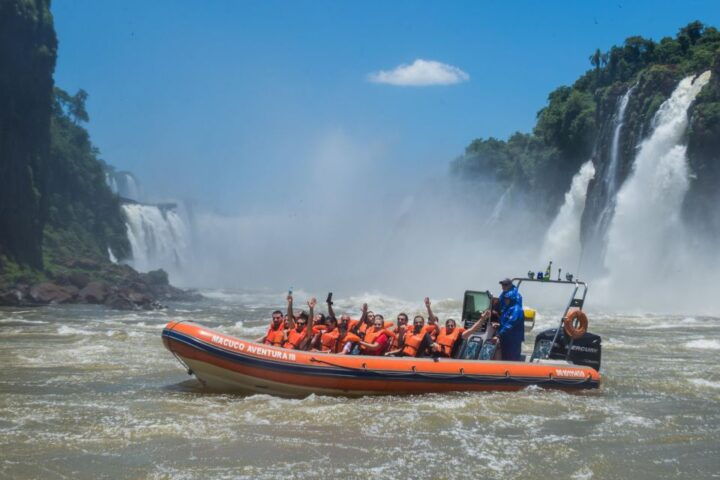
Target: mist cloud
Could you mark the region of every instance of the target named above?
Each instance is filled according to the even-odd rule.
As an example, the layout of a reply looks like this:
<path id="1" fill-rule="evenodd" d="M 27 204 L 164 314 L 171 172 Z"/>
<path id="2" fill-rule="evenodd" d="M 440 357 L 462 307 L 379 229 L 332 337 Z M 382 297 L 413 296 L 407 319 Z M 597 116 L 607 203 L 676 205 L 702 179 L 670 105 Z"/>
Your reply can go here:
<path id="1" fill-rule="evenodd" d="M 375 83 L 387 84 L 397 86 L 422 86 L 451 85 L 461 83 L 469 80 L 470 76 L 460 68 L 433 60 L 416 59 L 412 64 L 402 64 L 391 70 L 382 70 L 368 74 L 368 81 Z"/>

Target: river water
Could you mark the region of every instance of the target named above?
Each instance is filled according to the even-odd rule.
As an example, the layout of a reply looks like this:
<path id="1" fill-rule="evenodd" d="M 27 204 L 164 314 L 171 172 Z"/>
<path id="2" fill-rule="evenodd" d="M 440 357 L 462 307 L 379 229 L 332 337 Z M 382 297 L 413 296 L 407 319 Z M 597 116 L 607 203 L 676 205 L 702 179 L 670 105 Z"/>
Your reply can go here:
<path id="1" fill-rule="evenodd" d="M 287 400 L 264 395 L 241 396 L 203 393 L 161 344 L 160 331 L 169 319 L 193 320 L 232 335 L 248 338 L 262 336 L 271 311 L 282 303 L 283 295 L 264 292 L 207 292 L 208 298 L 200 303 L 175 304 L 160 312 L 116 312 L 93 306 L 55 306 L 32 309 L 0 309 L 0 478 L 127 478 L 131 479 L 284 478 L 449 478 L 600 479 L 715 478 L 720 470 L 720 318 L 659 315 L 599 314 L 589 309 L 592 331 L 603 336 L 603 385 L 598 392 L 571 394 L 531 388 L 515 393 L 436 394 L 407 397 L 394 396 L 353 399 L 314 396 Z M 356 308 L 364 301 L 388 318 L 401 310 L 413 313 L 422 305 L 380 295 L 362 295 L 337 301 L 337 311 Z M 459 313 L 460 301 L 437 301 L 436 310 L 441 318 Z M 536 332 L 553 324 L 552 311 L 541 312 Z"/>

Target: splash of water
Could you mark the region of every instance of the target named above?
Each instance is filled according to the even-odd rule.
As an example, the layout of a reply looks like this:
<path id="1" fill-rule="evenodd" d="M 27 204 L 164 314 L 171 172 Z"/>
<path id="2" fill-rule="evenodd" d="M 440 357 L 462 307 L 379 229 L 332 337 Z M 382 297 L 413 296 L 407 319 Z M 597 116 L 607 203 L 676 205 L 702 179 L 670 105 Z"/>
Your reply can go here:
<path id="1" fill-rule="evenodd" d="M 569 191 L 565 195 L 564 203 L 556 216 L 547 232 L 541 252 L 541 260 L 553 259 L 556 265 L 566 269 L 577 267 L 581 250 L 580 231 L 582 214 L 584 210 L 588 186 L 595 174 L 594 164 L 589 160 L 582 165 L 578 173 L 573 177 Z"/>
<path id="2" fill-rule="evenodd" d="M 697 77 L 691 76 L 682 80 L 668 100 L 663 103 L 653 119 L 654 129 L 650 137 L 643 141 L 634 163 L 632 174 L 617 194 L 615 212 L 609 228 L 607 250 L 604 262 L 610 273 L 610 280 L 616 289 L 627 290 L 628 284 L 635 284 L 638 277 L 656 278 L 660 275 L 678 275 L 687 263 L 685 244 L 681 214 L 682 201 L 689 187 L 689 174 L 686 153 L 686 146 L 681 143 L 688 124 L 687 110 L 700 91 L 710 80 L 710 71 Z"/>
<path id="3" fill-rule="evenodd" d="M 131 266 L 140 271 L 146 271 L 157 268 L 163 268 L 172 273 L 180 271 L 187 262 L 187 255 L 190 237 L 188 226 L 181 216 L 175 210 L 151 205 L 127 204 L 122 207 L 127 220 L 126 226 L 128 238 L 131 246 L 132 257 Z"/>

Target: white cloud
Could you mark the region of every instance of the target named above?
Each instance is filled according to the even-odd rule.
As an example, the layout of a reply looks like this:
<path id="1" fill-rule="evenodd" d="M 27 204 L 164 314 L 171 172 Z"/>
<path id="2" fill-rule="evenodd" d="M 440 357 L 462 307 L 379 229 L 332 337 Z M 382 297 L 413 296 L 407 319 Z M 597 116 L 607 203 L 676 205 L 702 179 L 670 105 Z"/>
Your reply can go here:
<path id="1" fill-rule="evenodd" d="M 430 60 L 417 59 L 411 64 L 402 64 L 391 70 L 383 70 L 369 74 L 368 79 L 370 82 L 388 84 L 398 86 L 417 86 L 450 85 L 461 83 L 469 80 L 469 75 L 457 67 L 439 62 Z"/>

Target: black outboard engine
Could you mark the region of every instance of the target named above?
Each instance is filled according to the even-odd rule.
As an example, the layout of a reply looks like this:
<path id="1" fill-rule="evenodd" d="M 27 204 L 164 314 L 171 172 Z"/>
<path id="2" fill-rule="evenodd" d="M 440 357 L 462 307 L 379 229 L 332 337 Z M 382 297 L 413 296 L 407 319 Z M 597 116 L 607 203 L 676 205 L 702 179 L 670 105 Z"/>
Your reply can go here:
<path id="1" fill-rule="evenodd" d="M 558 335 L 554 345 L 553 344 L 553 339 L 556 333 L 556 329 L 549 329 L 539 333 L 536 337 L 532 359 L 543 358 L 567 360 L 574 364 L 588 366 L 599 371 L 601 363 L 601 337 L 597 335 L 587 332 L 581 338 L 573 340 L 569 337 L 561 330 Z M 568 357 L 568 345 L 570 348 L 570 353 Z"/>

